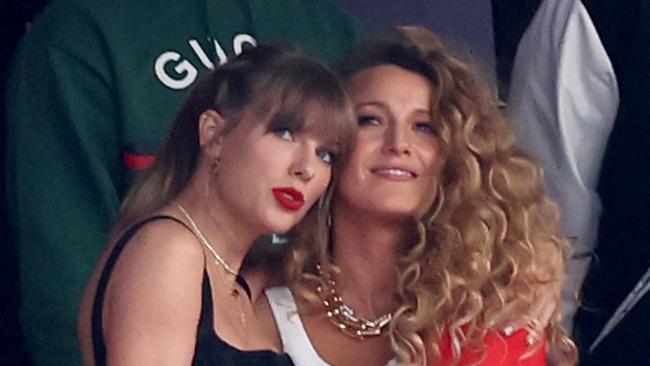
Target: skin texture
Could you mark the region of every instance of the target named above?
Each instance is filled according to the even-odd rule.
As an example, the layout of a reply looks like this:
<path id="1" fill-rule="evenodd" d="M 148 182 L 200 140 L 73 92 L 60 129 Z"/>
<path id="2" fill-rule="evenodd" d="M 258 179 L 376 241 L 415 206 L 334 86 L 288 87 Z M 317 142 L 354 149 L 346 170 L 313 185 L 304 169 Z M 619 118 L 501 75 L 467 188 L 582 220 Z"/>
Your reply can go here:
<path id="1" fill-rule="evenodd" d="M 374 319 L 397 308 L 393 298 L 396 284 L 395 267 L 403 245 L 412 241 L 411 217 L 421 210 L 425 201 L 431 196 L 431 184 L 437 168 L 438 141 L 432 130 L 429 110 L 431 89 L 425 78 L 397 67 L 387 65 L 365 70 L 354 77 L 346 86 L 360 123 L 356 143 L 349 162 L 344 169 L 333 203 L 334 233 L 334 261 L 341 269 L 341 274 L 336 276 L 337 290 L 344 300 L 359 316 Z M 307 332 L 318 354 L 331 365 L 384 365 L 393 357 L 387 336 L 382 336 L 358 341 L 346 336 L 335 328 L 325 316 L 321 307 L 314 308 L 299 300 L 299 310 Z M 278 335 L 266 301 L 259 301 L 256 309 L 265 321 L 267 332 Z M 388 169 L 398 169 L 408 172 L 407 176 Z M 276 346 L 282 343 L 276 337 Z"/>
<path id="2" fill-rule="evenodd" d="M 241 231 L 266 232 L 286 232 L 303 217 L 324 191 L 329 183 L 331 175 L 331 167 L 326 158 L 328 154 L 323 142 L 303 133 L 294 133 L 285 128 L 267 132 L 266 123 L 260 123 L 253 114 L 247 114 L 243 121 L 225 136 L 219 134 L 221 123 L 225 126 L 226 122 L 214 110 L 204 114 L 208 120 L 203 128 L 205 139 L 202 143 L 210 148 L 209 154 L 220 158 L 218 172 L 210 179 L 214 192 L 210 198 L 211 205 L 231 214 L 223 219 L 234 218 L 217 224 L 224 230 L 242 227 Z M 302 192 L 305 198 L 305 204 L 297 211 L 288 210 L 279 205 L 271 190 L 278 187 L 291 187 Z M 211 215 L 217 215 L 216 211 Z"/>
<path id="3" fill-rule="evenodd" d="M 374 319 L 397 308 L 394 298 L 396 287 L 395 268 L 405 246 L 417 240 L 413 219 L 431 204 L 432 188 L 438 169 L 439 142 L 431 127 L 436 121 L 431 121 L 430 102 L 432 92 L 430 82 L 420 75 L 393 65 L 380 65 L 360 71 L 347 82 L 347 90 L 352 100 L 359 123 L 356 144 L 341 177 L 333 202 L 333 261 L 342 271 L 335 275 L 338 293 L 357 314 L 368 319 Z M 314 306 L 298 299 L 299 311 L 310 339 L 320 357 L 331 365 L 384 365 L 393 357 L 387 337 L 382 336 L 361 341 L 354 340 L 338 331 L 324 315 L 322 307 Z M 547 291 L 539 294 L 529 318 L 512 322 L 513 332 L 525 326 L 530 318 L 537 319 L 540 331 L 545 328 L 557 304 L 556 291 Z M 264 321 L 267 332 L 276 336 L 276 346 L 282 347 L 267 301 L 259 301 L 256 309 Z M 528 361 L 543 364 L 546 358 L 543 345 L 535 358 Z M 523 352 L 527 352 L 524 341 L 527 332 L 519 332 L 515 341 L 521 343 Z M 478 359 L 470 354 L 463 364 L 471 364 Z M 451 351 L 447 350 L 445 363 L 451 360 Z M 390 169 L 398 169 L 410 173 L 405 175 Z M 489 342 L 502 339 L 496 334 Z"/>
<path id="4" fill-rule="evenodd" d="M 216 335 L 234 347 L 245 350 L 262 349 L 279 350 L 265 334 L 258 331 L 259 325 L 251 303 L 245 295 L 231 296 L 231 291 L 235 286 L 234 277 L 213 262 L 211 255 L 185 227 L 168 220 L 161 220 L 145 225 L 131 240 L 114 267 L 104 300 L 103 325 L 109 365 L 177 365 L 190 364 L 193 358 L 200 310 L 203 269 L 207 270 L 212 286 Z M 227 123 L 219 113 L 209 109 L 197 120 L 201 150 L 200 162 L 190 182 L 177 199 L 155 214 L 172 215 L 186 222 L 176 205 L 183 205 L 206 237 L 230 266 L 238 269 L 253 240 L 264 233 L 288 230 L 300 221 L 325 190 L 330 180 L 331 170 L 329 153 L 320 139 L 307 133 L 295 133 L 286 129 L 267 130 L 267 121 L 259 121 L 249 114 L 227 134 L 223 133 Z M 93 365 L 90 331 L 90 314 L 98 276 L 113 246 L 113 242 L 103 257 L 84 297 L 80 314 L 80 340 L 85 364 Z M 270 190 L 276 187 L 292 187 L 302 192 L 305 203 L 299 210 L 288 210 L 280 205 Z M 218 156 L 222 162 L 216 172 L 211 167 Z"/>
<path id="5" fill-rule="evenodd" d="M 415 215 L 427 205 L 431 196 L 439 147 L 437 139 L 433 131 L 430 108 L 431 90 L 428 80 L 421 76 L 392 65 L 383 65 L 364 70 L 359 73 L 350 81 L 348 89 L 358 117 L 359 127 L 355 149 L 342 177 L 339 191 L 340 199 L 348 204 L 351 208 L 363 210 L 365 214 L 394 216 L 399 217 Z"/>

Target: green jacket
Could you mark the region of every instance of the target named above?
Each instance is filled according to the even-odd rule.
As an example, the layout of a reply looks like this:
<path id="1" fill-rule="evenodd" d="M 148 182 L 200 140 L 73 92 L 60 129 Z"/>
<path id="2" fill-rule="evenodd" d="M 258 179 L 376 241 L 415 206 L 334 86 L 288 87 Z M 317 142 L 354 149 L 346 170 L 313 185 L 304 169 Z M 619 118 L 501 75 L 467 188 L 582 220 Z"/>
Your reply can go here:
<path id="1" fill-rule="evenodd" d="M 76 334 L 78 306 L 84 289 L 105 246 L 106 237 L 121 200 L 135 173 L 146 166 L 161 139 L 165 136 L 180 103 L 197 76 L 241 50 L 257 42 L 281 40 L 300 45 L 308 51 L 331 62 L 350 49 L 356 40 L 356 25 L 352 18 L 328 1 L 308 0 L 191 0 L 175 1 L 153 0 L 54 0 L 37 19 L 19 47 L 7 89 L 8 133 L 7 182 L 10 212 L 19 254 L 22 297 L 21 318 L 28 348 L 36 365 L 80 365 Z"/>

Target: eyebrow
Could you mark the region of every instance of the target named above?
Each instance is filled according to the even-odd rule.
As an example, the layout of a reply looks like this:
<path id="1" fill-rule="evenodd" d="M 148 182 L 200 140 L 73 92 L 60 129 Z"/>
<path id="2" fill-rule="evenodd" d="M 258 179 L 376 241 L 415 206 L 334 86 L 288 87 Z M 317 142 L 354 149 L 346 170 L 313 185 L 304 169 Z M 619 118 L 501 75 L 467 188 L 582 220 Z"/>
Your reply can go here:
<path id="1" fill-rule="evenodd" d="M 379 101 L 367 101 L 369 102 L 365 102 L 359 103 L 354 105 L 355 108 L 371 106 L 380 108 L 388 112 L 390 112 L 390 108 L 384 103 Z M 431 115 L 431 109 L 418 108 L 413 112 L 420 114 L 425 114 L 429 116 Z"/>
<path id="2" fill-rule="evenodd" d="M 354 106 L 357 107 L 373 106 L 378 107 L 384 109 L 389 109 L 387 105 L 385 103 L 377 101 L 367 101 L 369 102 L 364 102 L 356 104 L 355 102 Z"/>

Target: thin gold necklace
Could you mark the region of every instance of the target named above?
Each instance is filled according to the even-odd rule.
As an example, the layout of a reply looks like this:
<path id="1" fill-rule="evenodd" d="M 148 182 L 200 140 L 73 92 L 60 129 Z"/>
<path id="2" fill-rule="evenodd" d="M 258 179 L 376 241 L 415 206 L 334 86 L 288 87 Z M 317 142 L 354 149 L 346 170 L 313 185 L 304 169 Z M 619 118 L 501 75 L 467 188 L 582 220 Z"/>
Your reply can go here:
<path id="1" fill-rule="evenodd" d="M 182 213 L 190 224 L 193 232 L 203 246 L 205 246 L 213 256 L 213 260 L 216 265 L 222 267 L 226 272 L 228 274 L 235 276 L 236 281 L 240 277 L 239 273 L 230 266 L 225 261 L 218 253 L 210 243 L 198 227 L 196 223 L 182 205 L 177 204 L 177 206 Z M 231 292 L 231 296 L 237 296 L 241 293 L 236 287 L 234 283 Z M 227 283 L 224 278 L 223 281 Z"/>
<path id="2" fill-rule="evenodd" d="M 368 337 L 375 337 L 381 335 L 383 330 L 390 322 L 392 318 L 392 314 L 388 313 L 381 316 L 374 320 L 370 320 L 356 315 L 353 309 L 344 303 L 342 297 L 338 295 L 336 288 L 336 283 L 329 272 L 323 271 L 322 266 L 317 264 L 318 273 L 322 280 L 322 285 L 317 286 L 316 291 L 326 311 L 326 315 L 332 324 L 344 334 L 350 337 L 362 340 Z"/>
<path id="3" fill-rule="evenodd" d="M 201 244 L 205 246 L 210 252 L 212 254 L 215 265 L 222 267 L 227 274 L 235 276 L 235 280 L 232 284 L 230 295 L 237 298 L 239 310 L 239 320 L 243 327 L 247 327 L 247 321 L 245 312 L 243 311 L 242 298 L 239 296 L 240 292 L 236 287 L 237 283 L 237 279 L 241 278 L 238 272 L 228 265 L 209 242 L 201 231 L 196 223 L 182 205 L 178 204 L 176 205 L 190 224 L 193 232 Z M 222 273 L 217 274 L 226 285 L 230 283 L 224 278 Z"/>
<path id="4" fill-rule="evenodd" d="M 215 263 L 223 267 L 226 271 L 228 273 L 235 276 L 239 276 L 239 273 L 229 265 L 226 262 L 218 253 L 209 242 L 200 230 L 195 222 L 189 214 L 182 205 L 178 204 L 177 206 L 184 215 L 192 227 L 193 231 L 201 243 L 209 250 L 213 257 Z"/>

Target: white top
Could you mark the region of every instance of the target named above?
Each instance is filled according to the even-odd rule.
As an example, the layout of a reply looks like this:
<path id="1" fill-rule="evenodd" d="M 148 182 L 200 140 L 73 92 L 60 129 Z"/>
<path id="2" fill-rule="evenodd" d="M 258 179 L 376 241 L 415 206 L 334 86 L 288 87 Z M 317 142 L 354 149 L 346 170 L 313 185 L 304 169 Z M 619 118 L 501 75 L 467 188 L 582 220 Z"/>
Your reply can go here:
<path id="1" fill-rule="evenodd" d="M 306 332 L 297 309 L 295 300 L 290 290 L 286 287 L 274 287 L 265 289 L 265 293 L 271 308 L 281 339 L 283 347 L 283 351 L 289 355 L 296 366 L 331 366 L 321 358 L 314 348 Z"/>
<path id="2" fill-rule="evenodd" d="M 286 287 L 274 287 L 265 289 L 265 293 L 271 308 L 281 339 L 283 347 L 283 351 L 289 355 L 296 366 L 331 366 L 322 359 L 313 346 L 305 329 L 298 312 L 295 300 L 290 290 Z M 386 366 L 393 366 L 397 365 L 395 361 L 391 360 Z"/>
<path id="3" fill-rule="evenodd" d="M 510 90 L 509 107 L 515 118 L 515 131 L 519 144 L 539 160 L 544 167 L 546 184 L 550 194 L 562 208 L 562 221 L 565 232 L 572 242 L 574 252 L 569 264 L 569 277 L 563 293 L 568 329 L 577 306 L 575 296 L 583 280 L 595 245 L 601 206 L 596 188 L 600 167 L 607 141 L 615 120 L 619 102 L 617 82 L 612 65 L 595 27 L 584 5 L 579 0 L 544 0 L 538 10 L 520 42 L 514 64 Z"/>

